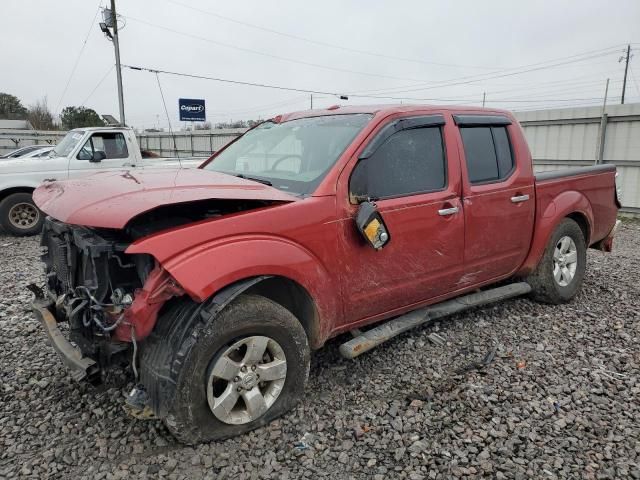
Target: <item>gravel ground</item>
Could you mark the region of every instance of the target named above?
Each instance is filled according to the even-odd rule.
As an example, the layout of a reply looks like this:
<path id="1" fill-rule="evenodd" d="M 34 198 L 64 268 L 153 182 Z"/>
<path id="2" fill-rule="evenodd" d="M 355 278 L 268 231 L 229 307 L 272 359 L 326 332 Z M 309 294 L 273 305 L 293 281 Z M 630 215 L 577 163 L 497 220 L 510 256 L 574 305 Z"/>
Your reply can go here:
<path id="1" fill-rule="evenodd" d="M 640 478 L 640 381 L 639 327 L 640 263 L 636 248 L 640 241 L 640 223 L 626 223 L 619 233 L 614 256 L 591 251 L 586 281 L 580 296 L 568 306 L 544 306 L 523 299 L 457 316 L 403 336 L 353 362 L 340 359 L 337 339 L 314 355 L 307 398 L 292 412 L 267 427 L 227 441 L 188 448 L 177 443 L 159 421 L 139 421 L 128 417 L 122 409 L 124 388 L 96 389 L 72 381 L 29 311 L 30 296 L 24 285 L 42 279 L 36 239 L 19 239 L 0 235 L 0 477 L 63 478 L 323 478 L 405 478 L 410 479 L 490 476 L 494 478 Z M 476 368 L 488 352 L 497 352 L 488 366 Z M 427 338 L 435 332 L 447 342 L 437 346 Z"/>

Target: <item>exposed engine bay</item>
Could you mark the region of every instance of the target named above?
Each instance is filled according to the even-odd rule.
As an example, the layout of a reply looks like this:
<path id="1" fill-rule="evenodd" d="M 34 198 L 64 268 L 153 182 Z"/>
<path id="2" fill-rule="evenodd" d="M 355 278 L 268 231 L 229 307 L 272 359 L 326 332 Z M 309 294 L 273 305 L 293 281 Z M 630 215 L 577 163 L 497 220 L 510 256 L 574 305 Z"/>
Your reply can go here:
<path id="1" fill-rule="evenodd" d="M 135 291 L 141 288 L 154 266 L 153 257 L 146 255 L 129 255 L 123 254 L 129 243 L 118 236 L 116 231 L 102 231 L 64 224 L 49 218 L 45 223 L 41 242 L 45 250 L 42 257 L 46 270 L 46 294 L 52 302 L 58 319 L 65 319 L 69 322 L 70 340 L 78 346 L 84 355 L 94 359 L 101 368 L 109 366 L 120 359 L 124 361 L 129 346 L 128 342 L 112 342 L 112 334 L 124 319 L 124 311 L 132 304 Z"/>
<path id="2" fill-rule="evenodd" d="M 211 219 L 235 213 L 244 212 L 279 203 L 274 201 L 256 200 L 235 200 L 209 199 L 161 206 L 150 211 L 141 214 L 130 220 L 125 228 L 125 235 L 132 241 L 162 230 L 192 223 L 203 220 Z"/>
<path id="3" fill-rule="evenodd" d="M 57 322 L 69 322 L 69 340 L 78 347 L 83 356 L 95 361 L 100 373 L 113 366 L 131 365 L 135 373 L 137 343 L 151 333 L 161 309 L 167 300 L 184 294 L 183 290 L 152 256 L 145 254 L 128 254 L 124 251 L 135 240 L 165 229 L 266 206 L 272 203 L 263 201 L 209 200 L 164 206 L 145 213 L 131 220 L 124 229 L 89 228 L 60 222 L 50 217 L 46 219 L 43 229 L 41 244 L 44 248 L 42 259 L 45 265 L 46 279 L 45 298 Z"/>

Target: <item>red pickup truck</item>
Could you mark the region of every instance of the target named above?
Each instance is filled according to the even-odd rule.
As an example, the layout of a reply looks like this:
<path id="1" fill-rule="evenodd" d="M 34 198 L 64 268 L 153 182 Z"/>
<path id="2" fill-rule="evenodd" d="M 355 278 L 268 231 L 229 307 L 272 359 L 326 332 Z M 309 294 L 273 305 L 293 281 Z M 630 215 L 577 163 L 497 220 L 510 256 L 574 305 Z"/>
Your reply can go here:
<path id="1" fill-rule="evenodd" d="M 570 301 L 579 290 L 585 273 L 587 246 L 611 251 L 618 207 L 614 165 L 605 165 L 534 175 L 529 150 L 518 123 L 510 112 L 490 109 L 402 105 L 338 107 L 280 115 L 257 126 L 215 154 L 198 169 L 109 172 L 74 180 L 45 183 L 34 192 L 35 203 L 48 215 L 42 235 L 47 288 L 32 287 L 37 297 L 34 308 L 53 344 L 75 376 L 97 383 L 111 366 L 130 366 L 138 386 L 131 394 L 131 404 L 163 420 L 178 438 L 189 443 L 231 436 L 261 426 L 290 409 L 301 396 L 309 373 L 310 352 L 344 331 L 356 335 L 340 351 L 351 358 L 412 325 L 471 306 L 524 293 L 549 304 Z M 70 343 L 56 323 L 69 322 Z"/>

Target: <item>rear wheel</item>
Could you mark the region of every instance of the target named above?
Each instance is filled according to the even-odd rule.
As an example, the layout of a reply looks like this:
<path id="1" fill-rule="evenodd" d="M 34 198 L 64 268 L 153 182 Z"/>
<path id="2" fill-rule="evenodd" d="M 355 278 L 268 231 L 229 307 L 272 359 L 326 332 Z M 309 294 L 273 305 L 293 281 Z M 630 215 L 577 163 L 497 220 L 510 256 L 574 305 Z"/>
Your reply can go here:
<path id="1" fill-rule="evenodd" d="M 542 258 L 535 271 L 526 279 L 532 287 L 532 295 L 534 299 L 545 303 L 558 304 L 568 302 L 577 294 L 581 287 L 586 269 L 586 244 L 583 232 L 574 220 L 567 218 L 560 223 L 551 236 Z"/>
<path id="2" fill-rule="evenodd" d="M 22 192 L 23 193 L 15 193 L 8 196 L 0 202 L 0 224 L 7 233 L 17 236 L 35 235 L 41 232 L 44 219 L 44 215 L 34 203 L 31 194 Z"/>
<path id="3" fill-rule="evenodd" d="M 179 332 L 180 341 L 175 343 L 176 328 L 168 328 L 167 332 L 172 331 L 171 338 L 159 339 L 171 344 L 172 372 L 175 384 L 163 416 L 168 429 L 181 441 L 189 444 L 226 438 L 246 432 L 266 424 L 291 409 L 302 397 L 309 372 L 310 352 L 305 331 L 297 319 L 285 308 L 263 297 L 255 295 L 242 295 L 218 313 L 210 314 L 207 310 L 194 308 L 192 302 L 185 302 L 184 306 L 168 310 L 159 322 L 180 322 L 186 320 L 182 309 L 189 313 L 185 316 L 200 315 L 198 322 L 186 321 L 190 331 Z M 142 361 L 154 362 L 153 350 L 159 350 L 152 345 L 148 355 L 143 354 Z M 143 365 L 143 369 L 156 369 L 157 365 Z"/>

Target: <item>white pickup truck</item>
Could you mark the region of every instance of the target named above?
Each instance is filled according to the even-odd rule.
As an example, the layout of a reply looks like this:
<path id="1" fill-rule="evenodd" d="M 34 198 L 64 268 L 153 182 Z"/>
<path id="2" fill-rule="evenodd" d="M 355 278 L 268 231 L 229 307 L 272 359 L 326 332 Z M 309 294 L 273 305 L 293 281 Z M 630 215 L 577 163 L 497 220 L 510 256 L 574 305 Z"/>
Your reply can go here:
<path id="1" fill-rule="evenodd" d="M 115 127 L 97 127 L 71 130 L 58 144 L 49 156 L 37 158 L 16 158 L 0 159 L 0 226 L 7 233 L 20 236 L 39 233 L 45 217 L 32 201 L 32 191 L 43 182 L 49 180 L 59 180 L 112 170 L 125 170 L 149 167 L 196 167 L 204 158 L 185 158 L 179 160 L 175 158 L 143 158 L 134 132 L 131 128 Z"/>

